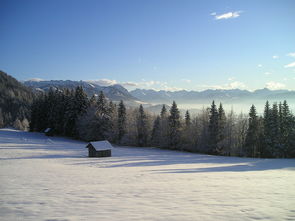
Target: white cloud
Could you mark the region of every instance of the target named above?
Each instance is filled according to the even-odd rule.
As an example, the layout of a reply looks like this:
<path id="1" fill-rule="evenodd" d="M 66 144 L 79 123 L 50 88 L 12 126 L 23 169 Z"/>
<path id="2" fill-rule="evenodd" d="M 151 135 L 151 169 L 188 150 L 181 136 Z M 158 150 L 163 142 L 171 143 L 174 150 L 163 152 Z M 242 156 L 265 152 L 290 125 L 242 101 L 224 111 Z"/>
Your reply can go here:
<path id="1" fill-rule="evenodd" d="M 242 82 L 238 81 L 234 81 L 234 82 L 227 83 L 222 85 L 201 85 L 200 87 L 204 89 L 220 89 L 224 90 L 233 89 L 247 89 L 247 86 Z"/>
<path id="2" fill-rule="evenodd" d="M 291 53 L 288 53 L 287 56 L 291 57 L 295 57 L 295 52 Z"/>
<path id="3" fill-rule="evenodd" d="M 116 80 L 106 79 L 100 79 L 96 80 L 91 80 L 85 81 L 93 84 L 96 84 L 100 86 L 108 86 L 112 85 L 117 84 L 117 81 Z"/>
<path id="4" fill-rule="evenodd" d="M 216 12 L 213 12 L 209 15 L 215 16 L 216 14 Z"/>
<path id="5" fill-rule="evenodd" d="M 243 11 L 237 11 L 233 12 L 230 12 L 218 15 L 216 13 L 214 14 L 212 13 L 211 15 L 215 17 L 216 20 L 226 19 L 235 18 L 239 17 L 242 12 Z"/>
<path id="6" fill-rule="evenodd" d="M 264 66 L 261 64 L 256 65 L 260 68 Z"/>
<path id="7" fill-rule="evenodd" d="M 269 72 L 265 72 L 264 75 L 271 75 L 273 73 Z"/>
<path id="8" fill-rule="evenodd" d="M 286 85 L 282 83 L 278 82 L 270 81 L 272 82 L 267 82 L 265 86 L 267 88 L 273 90 L 282 89 L 286 87 Z"/>
<path id="9" fill-rule="evenodd" d="M 235 80 L 235 77 L 230 77 L 229 76 L 228 81 L 232 81 Z"/>
<path id="10" fill-rule="evenodd" d="M 286 68 L 295 67 L 295 62 L 293 62 L 284 66 Z"/>
<path id="11" fill-rule="evenodd" d="M 191 80 L 189 79 L 182 79 L 180 80 L 186 83 L 191 83 Z"/>
<path id="12" fill-rule="evenodd" d="M 273 55 L 272 58 L 274 59 L 278 59 L 280 57 L 276 55 Z"/>

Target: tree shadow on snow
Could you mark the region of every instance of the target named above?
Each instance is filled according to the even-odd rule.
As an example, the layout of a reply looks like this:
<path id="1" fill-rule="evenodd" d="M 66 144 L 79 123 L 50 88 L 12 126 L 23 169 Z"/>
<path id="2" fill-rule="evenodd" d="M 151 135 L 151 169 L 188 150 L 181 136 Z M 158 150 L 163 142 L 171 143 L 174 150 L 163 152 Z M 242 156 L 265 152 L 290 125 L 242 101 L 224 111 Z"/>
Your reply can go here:
<path id="1" fill-rule="evenodd" d="M 111 158 L 105 158 L 93 159 L 90 161 L 77 162 L 73 164 L 90 164 L 93 166 L 108 168 L 125 167 L 148 167 L 165 166 L 182 164 L 193 164 L 184 169 L 173 168 L 169 169 L 161 169 L 149 170 L 158 173 L 191 173 L 214 172 L 239 172 L 256 171 L 271 170 L 284 169 L 295 170 L 295 159 L 261 159 L 233 157 L 226 157 L 200 154 L 190 153 L 152 148 L 124 147 L 115 147 Z"/>

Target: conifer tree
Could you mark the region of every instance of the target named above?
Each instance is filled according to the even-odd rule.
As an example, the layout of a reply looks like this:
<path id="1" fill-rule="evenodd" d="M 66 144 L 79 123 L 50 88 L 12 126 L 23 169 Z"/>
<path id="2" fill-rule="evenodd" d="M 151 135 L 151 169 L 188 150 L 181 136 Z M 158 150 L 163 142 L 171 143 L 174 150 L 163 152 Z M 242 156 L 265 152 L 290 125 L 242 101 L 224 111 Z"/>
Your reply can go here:
<path id="1" fill-rule="evenodd" d="M 155 120 L 154 121 L 152 132 L 151 138 L 151 142 L 152 146 L 159 146 L 161 141 L 161 129 L 160 124 L 161 120 L 160 116 L 157 116 Z"/>
<path id="2" fill-rule="evenodd" d="M 111 121 L 110 110 L 105 96 L 103 92 L 101 91 L 98 97 L 97 103 L 96 107 L 97 106 L 95 114 L 96 118 L 96 139 L 99 140 L 103 140 L 108 139 L 110 133 L 111 125 Z"/>
<path id="3" fill-rule="evenodd" d="M 182 147 L 181 149 L 189 151 L 193 151 L 195 138 L 195 135 L 193 131 L 194 125 L 192 123 L 191 117 L 189 111 L 187 110 L 185 114 L 185 122 L 182 134 Z"/>
<path id="4" fill-rule="evenodd" d="M 181 130 L 180 115 L 179 111 L 175 102 L 174 100 L 172 106 L 170 109 L 170 115 L 168 119 L 169 125 L 169 148 L 174 149 L 178 149 L 180 145 Z"/>
<path id="5" fill-rule="evenodd" d="M 214 154 L 217 152 L 218 136 L 219 129 L 218 122 L 218 113 L 214 100 L 213 101 L 210 109 L 209 122 L 209 126 L 208 130 L 209 134 L 208 147 L 208 153 L 213 154 Z"/>
<path id="6" fill-rule="evenodd" d="M 137 123 L 137 145 L 140 146 L 146 146 L 147 144 L 148 138 L 147 121 L 147 117 L 145 113 L 142 105 L 141 104 L 138 110 Z"/>
<path id="7" fill-rule="evenodd" d="M 271 109 L 268 101 L 266 101 L 265 108 L 264 107 L 263 124 L 263 129 L 264 131 L 263 135 L 264 139 L 263 146 L 261 152 L 261 156 L 264 157 L 271 157 L 272 153 L 272 148 L 271 144 L 272 142 L 271 133 L 272 135 L 271 128 Z"/>
<path id="8" fill-rule="evenodd" d="M 185 124 L 186 128 L 189 128 L 191 124 L 191 119 L 189 111 L 187 110 L 185 114 Z"/>
<path id="9" fill-rule="evenodd" d="M 117 117 L 118 121 L 117 123 L 118 127 L 118 143 L 120 144 L 122 141 L 122 139 L 126 133 L 126 109 L 124 104 L 122 100 L 121 100 L 118 107 L 118 119 Z"/>
<path id="10" fill-rule="evenodd" d="M 271 112 L 271 136 L 272 144 L 271 151 L 273 156 L 275 157 L 279 157 L 280 155 L 280 142 L 279 144 L 280 138 L 280 131 L 279 114 L 278 107 L 277 103 L 274 103 Z"/>
<path id="11" fill-rule="evenodd" d="M 282 157 L 295 157 L 295 119 L 292 115 L 286 100 L 284 100 L 282 105 L 281 108 L 280 126 L 281 142 L 281 150 Z"/>
<path id="12" fill-rule="evenodd" d="M 259 126 L 258 117 L 256 111 L 256 109 L 254 105 L 252 105 L 250 109 L 249 116 L 249 120 L 248 118 L 249 123 L 245 143 L 245 152 L 246 156 L 252 157 L 256 157 L 257 155 L 257 151 L 259 147 Z"/>
<path id="13" fill-rule="evenodd" d="M 169 128 L 168 115 L 167 110 L 165 105 L 163 105 L 161 110 L 160 117 L 160 143 L 160 147 L 167 148 L 169 144 Z"/>
<path id="14" fill-rule="evenodd" d="M 220 154 L 224 151 L 225 147 L 225 141 L 224 143 L 225 137 L 225 133 L 226 119 L 225 112 L 223 108 L 222 103 L 220 103 L 218 110 L 218 137 L 217 148 L 217 152 Z"/>

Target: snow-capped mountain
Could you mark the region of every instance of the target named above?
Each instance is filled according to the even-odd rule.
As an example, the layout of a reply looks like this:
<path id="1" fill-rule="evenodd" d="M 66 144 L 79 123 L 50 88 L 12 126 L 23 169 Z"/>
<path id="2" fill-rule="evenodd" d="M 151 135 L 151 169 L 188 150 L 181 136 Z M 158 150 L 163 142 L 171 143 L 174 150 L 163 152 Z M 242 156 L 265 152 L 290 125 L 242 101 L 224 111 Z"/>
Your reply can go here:
<path id="1" fill-rule="evenodd" d="M 157 103 L 170 103 L 174 100 L 180 103 L 192 103 L 206 101 L 215 99 L 216 100 L 224 101 L 229 102 L 241 102 L 245 100 L 263 100 L 263 101 L 275 99 L 279 100 L 290 99 L 295 99 L 295 91 L 281 90 L 271 90 L 264 88 L 252 92 L 245 90 L 236 89 L 226 90 L 218 90 L 220 89 L 212 90 L 212 89 L 201 91 L 185 91 L 187 90 L 177 91 L 173 92 L 160 90 L 160 91 L 141 89 L 137 89 L 129 92 L 131 95 L 141 100 L 146 102 Z"/>
<path id="2" fill-rule="evenodd" d="M 130 94 L 127 89 L 126 89 L 120 85 L 102 86 L 90 82 L 82 81 L 61 80 L 39 81 L 34 81 L 30 80 L 24 82 L 25 85 L 32 88 L 32 89 L 40 91 L 47 91 L 51 88 L 54 88 L 62 90 L 65 88 L 73 89 L 77 87 L 78 86 L 82 86 L 84 90 L 87 94 L 89 96 L 96 95 L 100 93 L 100 91 L 104 91 L 103 92 L 108 99 L 115 101 L 121 101 L 119 100 L 128 101 L 137 101 L 138 99 Z"/>

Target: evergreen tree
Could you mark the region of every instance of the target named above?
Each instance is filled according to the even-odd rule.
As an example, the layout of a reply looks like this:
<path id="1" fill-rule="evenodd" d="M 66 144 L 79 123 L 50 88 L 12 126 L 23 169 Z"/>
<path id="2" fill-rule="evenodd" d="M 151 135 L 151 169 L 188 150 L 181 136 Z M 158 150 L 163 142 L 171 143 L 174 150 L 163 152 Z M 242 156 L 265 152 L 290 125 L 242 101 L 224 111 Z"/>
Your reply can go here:
<path id="1" fill-rule="evenodd" d="M 160 127 L 161 120 L 160 116 L 157 116 L 154 122 L 152 132 L 151 138 L 151 142 L 152 146 L 160 146 L 161 138 L 161 125 Z"/>
<path id="2" fill-rule="evenodd" d="M 97 101 L 95 95 L 92 95 L 89 101 L 89 106 L 96 106 L 97 105 Z"/>
<path id="3" fill-rule="evenodd" d="M 265 108 L 264 107 L 263 124 L 264 132 L 263 136 L 264 138 L 263 147 L 261 151 L 261 156 L 264 157 L 271 157 L 272 153 L 272 142 L 271 133 L 272 135 L 271 126 L 271 119 L 272 121 L 271 114 L 271 109 L 268 101 L 266 101 Z"/>
<path id="4" fill-rule="evenodd" d="M 217 153 L 221 154 L 222 153 L 224 152 L 225 148 L 225 133 L 226 119 L 225 112 L 223 108 L 222 103 L 220 103 L 218 110 L 218 136 L 217 149 Z"/>
<path id="5" fill-rule="evenodd" d="M 89 102 L 87 96 L 82 87 L 83 86 L 78 86 L 75 91 L 75 103 L 77 110 L 77 115 L 80 115 L 85 113 L 89 105 Z"/>
<path id="6" fill-rule="evenodd" d="M 280 143 L 280 127 L 278 106 L 277 103 L 274 103 L 271 112 L 271 123 L 270 127 L 271 137 L 271 152 L 273 157 L 279 157 L 280 155 L 281 150 Z"/>
<path id="7" fill-rule="evenodd" d="M 193 131 L 193 126 L 189 111 L 187 110 L 185 114 L 185 122 L 182 134 L 182 149 L 185 150 L 189 151 L 193 151 L 194 147 L 195 135 Z"/>
<path id="8" fill-rule="evenodd" d="M 187 110 L 185 114 L 185 124 L 186 128 L 189 128 L 191 124 L 191 119 L 189 111 Z"/>
<path id="9" fill-rule="evenodd" d="M 160 143 L 160 147 L 165 148 L 167 148 L 169 145 L 169 128 L 168 115 L 167 110 L 165 105 L 163 105 L 161 110 L 160 117 Z"/>
<path id="10" fill-rule="evenodd" d="M 161 119 L 165 119 L 163 118 L 167 117 L 167 110 L 165 105 L 163 105 L 161 111 L 160 115 Z"/>
<path id="11" fill-rule="evenodd" d="M 245 152 L 246 156 L 251 157 L 256 157 L 257 155 L 257 151 L 259 147 L 259 123 L 257 115 L 255 106 L 253 104 L 250 109 L 249 116 L 249 124 L 246 137 L 245 144 Z"/>
<path id="12" fill-rule="evenodd" d="M 281 144 L 281 148 L 280 153 L 281 151 L 281 157 L 295 157 L 295 120 L 291 113 L 288 105 L 286 100 L 285 99 L 281 107 L 280 124 Z"/>
<path id="13" fill-rule="evenodd" d="M 174 149 L 178 149 L 180 145 L 181 130 L 180 115 L 179 111 L 175 102 L 174 100 L 172 106 L 170 109 L 170 115 L 168 119 L 169 125 L 169 148 Z"/>
<path id="14" fill-rule="evenodd" d="M 120 144 L 122 141 L 122 139 L 126 133 L 126 109 L 124 104 L 122 100 L 121 100 L 118 107 L 118 123 L 117 121 L 118 127 L 118 143 Z"/>
<path id="15" fill-rule="evenodd" d="M 105 96 L 102 91 L 101 91 L 98 97 L 97 103 L 97 107 L 95 115 L 96 117 L 96 139 L 99 140 L 103 140 L 108 139 L 110 133 L 111 125 L 111 121 L 110 110 Z"/>
<path id="16" fill-rule="evenodd" d="M 147 122 L 147 117 L 145 113 L 142 105 L 141 104 L 138 111 L 137 122 L 137 142 L 138 146 L 146 146 L 147 144 L 148 137 Z"/>
<path id="17" fill-rule="evenodd" d="M 209 126 L 208 130 L 209 134 L 208 147 L 208 153 L 213 154 L 214 154 L 217 152 L 218 136 L 219 129 L 218 122 L 218 113 L 214 100 L 213 101 L 210 109 L 209 122 Z"/>

